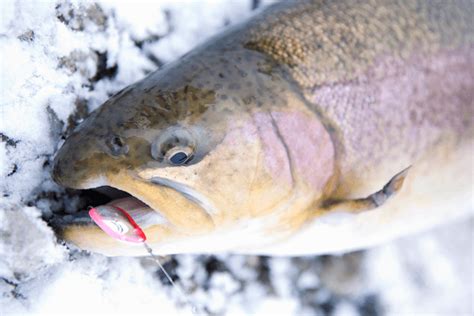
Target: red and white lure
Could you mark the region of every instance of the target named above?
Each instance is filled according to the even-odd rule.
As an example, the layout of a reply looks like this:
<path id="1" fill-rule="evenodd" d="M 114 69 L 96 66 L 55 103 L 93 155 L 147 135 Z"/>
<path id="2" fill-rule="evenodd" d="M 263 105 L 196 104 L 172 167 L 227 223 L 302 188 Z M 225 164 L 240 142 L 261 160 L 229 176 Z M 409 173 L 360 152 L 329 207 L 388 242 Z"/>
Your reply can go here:
<path id="1" fill-rule="evenodd" d="M 190 305 L 193 313 L 199 313 L 198 308 L 188 300 L 181 287 L 176 284 L 161 264 L 157 256 L 154 255 L 151 248 L 146 244 L 146 235 L 140 227 L 126 211 L 119 207 L 111 205 L 104 205 L 89 209 L 89 215 L 94 222 L 106 233 L 113 238 L 122 241 L 134 243 L 139 243 L 143 244 L 148 253 L 157 264 L 171 284 L 177 290 L 184 301 Z"/>
<path id="2" fill-rule="evenodd" d="M 104 205 L 89 209 L 89 215 L 96 224 L 106 233 L 113 238 L 123 241 L 135 243 L 143 243 L 146 241 L 146 237 L 143 231 L 136 223 L 130 215 L 124 210 L 119 207 L 110 205 Z"/>

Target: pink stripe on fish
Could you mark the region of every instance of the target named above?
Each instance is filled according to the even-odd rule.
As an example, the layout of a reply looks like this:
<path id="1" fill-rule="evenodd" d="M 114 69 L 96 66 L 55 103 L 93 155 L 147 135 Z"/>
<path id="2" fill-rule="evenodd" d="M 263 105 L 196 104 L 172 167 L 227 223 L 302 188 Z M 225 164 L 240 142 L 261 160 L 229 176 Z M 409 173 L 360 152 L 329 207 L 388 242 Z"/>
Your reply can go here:
<path id="1" fill-rule="evenodd" d="M 315 117 L 311 117 L 300 112 L 273 112 L 269 113 L 263 112 L 257 113 L 253 115 L 263 146 L 265 167 L 272 176 L 281 180 L 292 186 L 294 181 L 294 176 L 310 185 L 315 191 L 320 192 L 324 187 L 334 171 L 334 149 L 332 141 L 328 132 L 319 120 Z"/>
<path id="2" fill-rule="evenodd" d="M 284 145 L 282 143 L 279 139 L 277 133 L 273 127 L 272 119 L 269 113 L 260 112 L 253 115 L 255 124 L 256 125 L 263 145 L 264 161 L 264 165 L 267 171 L 271 174 L 273 178 L 277 178 L 287 184 L 291 186 L 293 185 L 293 181 L 290 166 Z"/>

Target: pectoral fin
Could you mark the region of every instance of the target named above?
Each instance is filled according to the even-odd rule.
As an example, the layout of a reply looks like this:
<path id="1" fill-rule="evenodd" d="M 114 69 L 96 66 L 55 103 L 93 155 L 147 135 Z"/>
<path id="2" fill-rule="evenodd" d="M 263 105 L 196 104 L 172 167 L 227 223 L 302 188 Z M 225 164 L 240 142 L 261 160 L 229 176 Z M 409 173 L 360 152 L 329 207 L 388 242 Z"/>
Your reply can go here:
<path id="1" fill-rule="evenodd" d="M 397 174 L 380 190 L 370 195 L 365 198 L 348 200 L 329 200 L 324 203 L 323 208 L 323 212 L 331 212 L 336 211 L 358 213 L 374 209 L 382 205 L 390 198 L 398 193 L 402 187 L 406 176 L 410 167 L 408 167 Z"/>

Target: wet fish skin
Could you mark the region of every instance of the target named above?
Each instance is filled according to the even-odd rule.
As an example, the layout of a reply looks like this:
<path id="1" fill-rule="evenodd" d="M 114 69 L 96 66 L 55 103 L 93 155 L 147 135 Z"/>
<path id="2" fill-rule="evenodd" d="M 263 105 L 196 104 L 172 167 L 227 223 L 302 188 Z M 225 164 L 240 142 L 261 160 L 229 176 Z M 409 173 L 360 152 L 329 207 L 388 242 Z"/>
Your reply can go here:
<path id="1" fill-rule="evenodd" d="M 473 137 L 473 46 L 472 3 L 468 1 L 431 2 L 423 1 L 301 1 L 275 5 L 245 23 L 238 25 L 215 37 L 181 58 L 116 94 L 93 113 L 65 143 L 55 159 L 54 178 L 67 187 L 82 188 L 110 185 L 130 193 L 145 202 L 165 217 L 169 224 L 152 225 L 144 230 L 158 253 L 227 251 L 292 254 L 292 250 L 276 250 L 270 247 L 306 228 L 327 210 L 322 207 L 326 201 L 350 201 L 368 196 L 384 187 L 394 175 L 412 165 L 398 197 L 376 210 L 377 219 L 361 213 L 359 218 L 373 233 L 365 244 L 402 234 L 403 229 L 382 227 L 376 223 L 409 219 L 411 215 L 400 209 L 411 209 L 419 203 L 422 212 L 441 214 L 444 203 L 424 203 L 426 197 L 455 187 L 463 197 L 470 180 L 458 173 L 467 166 Z M 112 255 L 141 254 L 140 250 L 110 240 L 94 227 L 70 225 L 64 229 L 65 238 L 84 248 Z M 186 166 L 171 166 L 160 152 L 176 136 L 194 149 L 193 159 Z M 294 248 L 297 253 L 331 252 L 345 247 L 314 245 Z M 347 249 L 363 245 L 364 241 L 353 241 L 341 238 Z M 438 167 L 439 177 L 427 176 L 434 166 Z M 156 184 L 156 178 L 171 180 L 171 185 Z M 350 213 L 353 204 L 343 204 Z M 235 241 L 238 235 L 249 235 Z"/>

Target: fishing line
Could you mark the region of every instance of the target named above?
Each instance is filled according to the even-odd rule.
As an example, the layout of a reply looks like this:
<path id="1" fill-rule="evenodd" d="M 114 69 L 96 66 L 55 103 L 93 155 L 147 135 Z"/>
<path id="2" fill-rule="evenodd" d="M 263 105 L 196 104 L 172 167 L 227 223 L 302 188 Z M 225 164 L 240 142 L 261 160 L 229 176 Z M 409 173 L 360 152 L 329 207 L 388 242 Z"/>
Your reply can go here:
<path id="1" fill-rule="evenodd" d="M 183 289 L 179 284 L 175 283 L 164 267 L 159 260 L 159 258 L 154 254 L 153 253 L 151 247 L 149 247 L 147 243 L 143 241 L 143 244 L 145 248 L 154 262 L 157 264 L 168 280 L 173 287 L 178 293 L 182 300 L 184 300 L 186 304 L 188 304 L 191 308 L 193 314 L 201 314 L 202 310 L 199 310 L 197 306 L 192 303 L 185 294 Z"/>
<path id="2" fill-rule="evenodd" d="M 143 231 L 128 213 L 120 207 L 109 205 L 105 205 L 89 209 L 89 215 L 96 224 L 106 233 L 113 238 L 122 241 L 142 244 L 151 258 L 158 266 L 179 296 L 181 300 L 191 307 L 192 314 L 206 314 L 204 310 L 191 302 L 180 285 L 174 282 L 172 278 L 161 263 L 158 257 L 153 252 L 150 246 L 146 242 L 146 236 Z"/>

